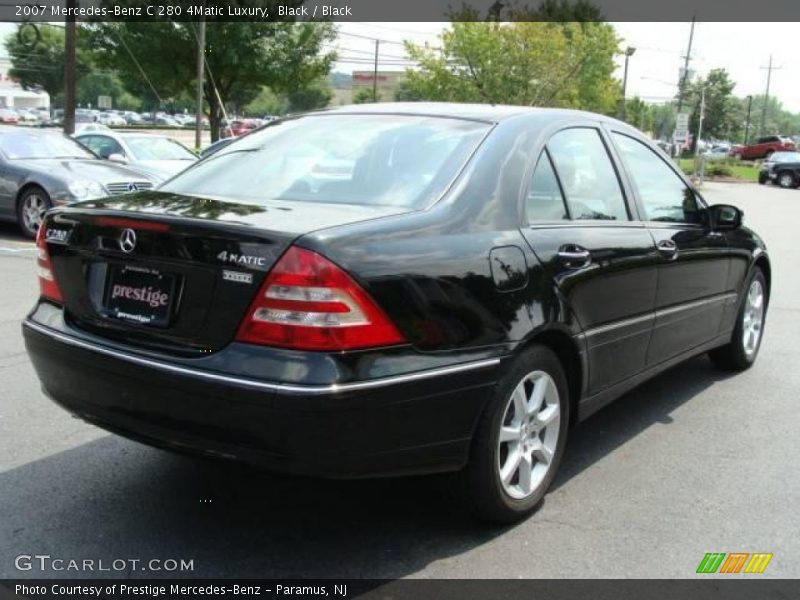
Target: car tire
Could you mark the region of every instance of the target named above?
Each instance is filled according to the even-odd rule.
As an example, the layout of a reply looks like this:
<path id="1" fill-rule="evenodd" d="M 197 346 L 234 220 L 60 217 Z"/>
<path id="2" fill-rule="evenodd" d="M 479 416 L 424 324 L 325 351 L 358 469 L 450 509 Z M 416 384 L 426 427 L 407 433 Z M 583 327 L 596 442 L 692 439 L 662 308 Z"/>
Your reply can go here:
<path id="1" fill-rule="evenodd" d="M 540 344 L 528 348 L 513 360 L 496 386 L 479 422 L 471 447 L 469 462 L 464 472 L 468 496 L 472 509 L 480 519 L 496 523 L 513 523 L 527 516 L 539 505 L 555 476 L 565 448 L 569 419 L 569 401 L 567 381 L 560 361 L 552 351 Z"/>
<path id="2" fill-rule="evenodd" d="M 42 188 L 38 186 L 30 186 L 19 197 L 17 203 L 17 222 L 24 235 L 30 238 L 35 238 L 41 218 L 45 211 L 52 207 L 52 202 L 48 193 Z"/>
<path id="3" fill-rule="evenodd" d="M 724 346 L 711 350 L 708 354 L 713 363 L 722 370 L 741 371 L 750 368 L 755 362 L 762 342 L 768 304 L 768 298 L 766 280 L 760 268 L 756 267 L 748 280 L 739 310 L 731 341 Z"/>
<path id="4" fill-rule="evenodd" d="M 797 182 L 795 176 L 790 171 L 785 171 L 778 174 L 776 179 L 780 187 L 787 189 L 797 187 Z"/>
<path id="5" fill-rule="evenodd" d="M 760 173 L 758 177 L 758 183 L 762 185 L 766 184 L 769 180 L 768 176 L 764 174 Z"/>

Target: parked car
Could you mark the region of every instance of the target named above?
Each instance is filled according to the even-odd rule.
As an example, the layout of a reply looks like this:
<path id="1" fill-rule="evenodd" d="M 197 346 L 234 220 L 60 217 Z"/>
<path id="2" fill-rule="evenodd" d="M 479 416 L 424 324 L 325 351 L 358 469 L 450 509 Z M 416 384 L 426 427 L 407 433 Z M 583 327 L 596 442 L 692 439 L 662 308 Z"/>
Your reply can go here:
<path id="1" fill-rule="evenodd" d="M 224 138 L 231 137 L 237 137 L 245 134 L 257 128 L 261 124 L 253 119 L 240 119 L 231 121 L 230 125 L 224 124 L 220 132 L 220 137 Z"/>
<path id="2" fill-rule="evenodd" d="M 75 135 L 75 139 L 102 158 L 129 165 L 139 171 L 147 174 L 155 181 L 160 182 L 165 180 L 186 168 L 198 160 L 198 156 L 178 142 L 162 135 L 133 132 L 88 132 Z"/>
<path id="3" fill-rule="evenodd" d="M 758 138 L 755 143 L 732 150 L 734 156 L 738 156 L 742 159 L 747 160 L 766 158 L 775 152 L 795 150 L 795 144 L 790 138 L 782 136 L 775 135 Z"/>
<path id="4" fill-rule="evenodd" d="M 758 181 L 762 184 L 769 182 L 776 183 L 785 188 L 791 188 L 800 186 L 800 152 L 795 151 L 791 152 L 775 152 L 766 160 L 761 163 Z"/>
<path id="5" fill-rule="evenodd" d="M 710 147 L 702 153 L 704 156 L 710 160 L 719 160 L 724 159 L 729 157 L 731 149 L 729 145 L 722 144 L 720 145 L 714 145 Z"/>
<path id="6" fill-rule="evenodd" d="M 19 120 L 19 116 L 15 110 L 6 108 L 0 108 L 0 123 L 5 124 L 17 124 Z"/>
<path id="7" fill-rule="evenodd" d="M 39 115 L 35 112 L 31 110 L 22 109 L 17 110 L 18 117 L 19 123 L 33 124 L 38 123 L 39 119 Z"/>
<path id="8" fill-rule="evenodd" d="M 133 111 L 125 111 L 121 116 L 124 118 L 127 125 L 139 125 L 144 124 L 144 119 L 137 113 Z"/>
<path id="9" fill-rule="evenodd" d="M 17 222 L 24 234 L 34 237 L 41 222 L 42 215 L 47 209 L 77 201 L 141 189 L 151 189 L 154 181 L 137 171 L 100 159 L 72 139 L 58 132 L 39 129 L 2 127 L 0 131 L 0 219 Z"/>
<path id="10" fill-rule="evenodd" d="M 105 125 L 109 127 L 118 127 L 127 125 L 127 121 L 121 116 L 113 113 L 105 112 L 98 115 L 97 120 L 98 123 Z"/>
<path id="11" fill-rule="evenodd" d="M 254 462 L 275 470 L 326 476 L 379 476 L 463 470 L 466 496 L 484 518 L 503 523 L 522 518 L 536 507 L 556 475 L 571 426 L 650 377 L 705 351 L 722 368 L 747 369 L 758 355 L 770 291 L 771 267 L 762 239 L 742 225 L 742 212 L 730 205 L 710 205 L 648 137 L 616 119 L 577 111 L 455 104 L 386 104 L 347 107 L 280 120 L 225 147 L 153 191 L 83 202 L 47 213 L 38 241 L 40 297 L 23 326 L 26 348 L 46 393 L 73 414 L 113 431 L 156 446 Z M 314 164 L 345 159 L 355 161 L 348 176 L 311 190 L 306 181 Z"/>
<path id="12" fill-rule="evenodd" d="M 75 135 L 83 133 L 90 132 L 110 131 L 110 128 L 106 125 L 96 122 L 78 122 L 76 119 L 75 128 Z"/>

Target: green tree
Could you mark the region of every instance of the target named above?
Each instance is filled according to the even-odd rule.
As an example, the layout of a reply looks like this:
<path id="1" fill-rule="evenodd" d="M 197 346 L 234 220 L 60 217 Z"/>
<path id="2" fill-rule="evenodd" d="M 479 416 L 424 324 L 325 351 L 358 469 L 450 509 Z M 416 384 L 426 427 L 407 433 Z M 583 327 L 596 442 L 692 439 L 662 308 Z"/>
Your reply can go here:
<path id="1" fill-rule="evenodd" d="M 266 86 L 262 88 L 257 97 L 244 108 L 245 114 L 256 117 L 262 117 L 266 115 L 283 115 L 287 110 L 287 102 L 285 98 L 276 94 Z"/>
<path id="2" fill-rule="evenodd" d="M 625 119 L 628 123 L 644 132 L 650 133 L 654 133 L 655 125 L 655 113 L 653 105 L 646 103 L 638 97 L 634 97 L 626 100 L 626 104 Z"/>
<path id="3" fill-rule="evenodd" d="M 32 24 L 28 23 L 19 25 L 16 31 L 7 36 L 5 43 L 11 61 L 10 76 L 19 82 L 23 88 L 40 88 L 50 95 L 52 103 L 56 103 L 63 96 L 64 82 L 64 27 L 56 27 L 44 23 Z M 86 39 L 85 30 L 79 26 L 77 33 L 76 70 L 79 79 L 92 70 L 92 64 L 90 53 L 86 51 Z"/>
<path id="4" fill-rule="evenodd" d="M 718 68 L 711 70 L 705 78 L 701 78 L 688 85 L 688 97 L 692 111 L 690 117 L 690 131 L 697 132 L 699 125 L 701 104 L 703 96 L 705 105 L 702 132 L 703 138 L 708 139 L 728 140 L 738 138 L 741 124 L 736 117 L 735 100 L 732 93 L 735 86 L 728 73 L 725 69 Z M 694 139 L 693 144 L 693 151 L 696 146 L 698 140 Z"/>
<path id="5" fill-rule="evenodd" d="M 355 104 L 361 104 L 377 102 L 381 101 L 381 96 L 379 92 L 374 95 L 372 88 L 363 88 L 354 93 L 351 101 Z"/>
<path id="6" fill-rule="evenodd" d="M 407 53 L 419 63 L 419 69 L 406 71 L 406 91 L 423 99 L 463 102 L 478 102 L 578 108 L 608 113 L 613 112 L 619 96 L 619 82 L 612 77 L 615 69 L 614 57 L 618 50 L 619 41 L 612 26 L 606 23 L 515 21 L 527 14 L 511 12 L 511 23 L 455 21 L 441 36 L 441 49 L 406 43 Z"/>
<path id="7" fill-rule="evenodd" d="M 394 91 L 394 100 L 400 102 L 411 102 L 420 101 L 424 99 L 418 92 L 407 83 L 404 77 L 398 83 Z"/>
<path id="8" fill-rule="evenodd" d="M 750 135 L 750 140 L 762 135 L 800 135 L 800 113 L 793 113 L 785 109 L 779 100 L 772 95 L 767 102 L 764 95 L 755 95 L 752 100 Z M 746 122 L 747 98 L 741 100 L 741 107 L 738 113 L 742 122 Z M 764 126 L 762 127 L 762 116 L 764 121 Z M 766 104 L 766 111 L 763 110 Z"/>
<path id="9" fill-rule="evenodd" d="M 330 86 L 324 78 L 321 78 L 287 95 L 288 107 L 289 112 L 300 112 L 327 107 L 333 97 L 333 92 Z"/>
<path id="10" fill-rule="evenodd" d="M 335 53 L 323 51 L 323 44 L 335 38 L 335 29 L 331 23 L 255 22 L 208 22 L 206 32 L 206 73 L 204 90 L 213 141 L 217 139 L 223 115 L 223 106 L 244 107 L 257 98 L 263 87 L 267 86 L 276 93 L 293 94 L 327 74 L 335 58 Z M 164 100 L 193 90 L 196 73 L 196 25 L 192 23 L 160 22 L 136 22 L 92 23 L 93 40 L 101 63 L 118 71 L 130 91 Z M 190 3 L 181 3 L 186 11 Z"/>

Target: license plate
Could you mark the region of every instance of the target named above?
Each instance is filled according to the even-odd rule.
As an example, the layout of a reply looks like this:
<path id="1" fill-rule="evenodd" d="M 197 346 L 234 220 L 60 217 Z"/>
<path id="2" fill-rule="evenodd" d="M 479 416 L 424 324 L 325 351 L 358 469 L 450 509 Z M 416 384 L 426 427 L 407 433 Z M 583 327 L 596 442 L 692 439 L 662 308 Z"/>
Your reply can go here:
<path id="1" fill-rule="evenodd" d="M 175 277 L 147 267 L 125 265 L 125 266 L 110 266 L 106 286 L 104 304 L 104 312 L 106 316 L 135 324 L 162 327 L 168 326 L 174 302 L 175 288 Z"/>

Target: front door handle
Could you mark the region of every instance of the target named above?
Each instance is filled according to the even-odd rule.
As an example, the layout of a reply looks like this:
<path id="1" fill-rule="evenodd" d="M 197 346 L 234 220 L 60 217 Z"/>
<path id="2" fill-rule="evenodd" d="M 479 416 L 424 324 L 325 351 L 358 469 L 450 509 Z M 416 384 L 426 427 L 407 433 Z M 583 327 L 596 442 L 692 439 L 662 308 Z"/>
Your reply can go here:
<path id="1" fill-rule="evenodd" d="M 677 245 L 674 241 L 670 239 L 658 241 L 657 248 L 658 251 L 661 256 L 670 260 L 676 258 L 678 253 L 678 249 Z"/>
<path id="2" fill-rule="evenodd" d="M 591 253 L 586 249 L 576 244 L 565 244 L 560 247 L 558 251 L 558 256 L 561 261 L 566 267 L 575 269 L 587 266 L 591 263 L 592 259 Z"/>

